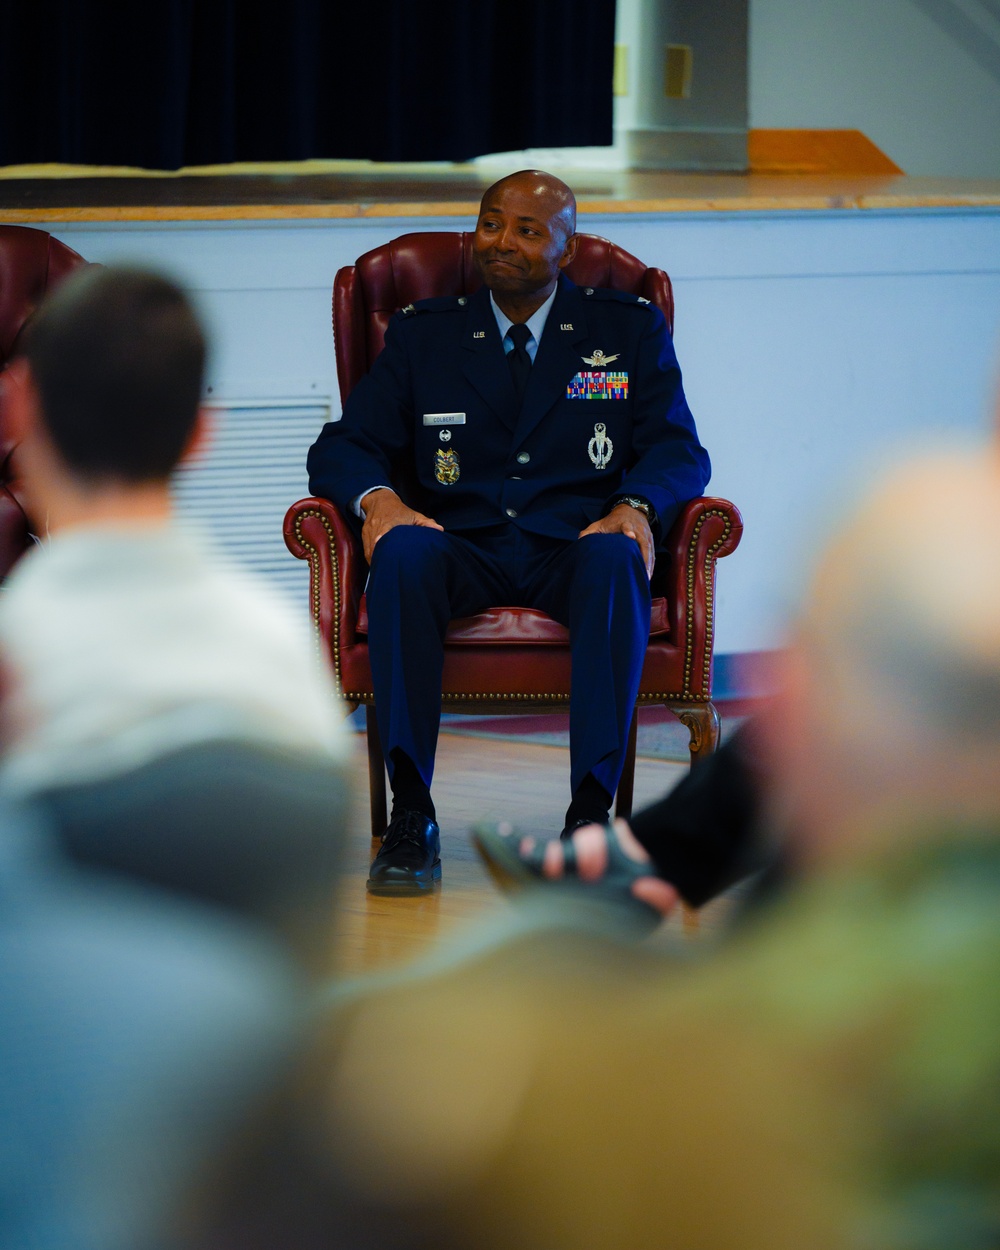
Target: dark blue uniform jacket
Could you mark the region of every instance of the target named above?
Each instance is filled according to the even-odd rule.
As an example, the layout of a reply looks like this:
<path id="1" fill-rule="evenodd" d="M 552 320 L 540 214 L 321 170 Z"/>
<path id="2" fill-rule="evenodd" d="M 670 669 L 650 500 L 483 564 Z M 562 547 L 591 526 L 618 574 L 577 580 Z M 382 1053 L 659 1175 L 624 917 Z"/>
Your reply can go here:
<path id="1" fill-rule="evenodd" d="M 393 317 L 381 355 L 347 400 L 342 420 L 326 424 L 309 454 L 310 490 L 346 509 L 353 498 L 372 486 L 392 483 L 399 465 L 408 466 L 411 482 L 405 501 L 450 531 L 468 531 L 512 521 L 532 533 L 569 540 L 607 511 L 611 498 L 622 493 L 641 495 L 653 504 L 664 535 L 682 503 L 701 494 L 711 473 L 708 455 L 700 444 L 683 391 L 680 371 L 663 315 L 655 306 L 619 292 L 579 288 L 561 275 L 519 412 L 496 320 L 485 287 L 467 298 L 447 297 L 423 301 Z"/>

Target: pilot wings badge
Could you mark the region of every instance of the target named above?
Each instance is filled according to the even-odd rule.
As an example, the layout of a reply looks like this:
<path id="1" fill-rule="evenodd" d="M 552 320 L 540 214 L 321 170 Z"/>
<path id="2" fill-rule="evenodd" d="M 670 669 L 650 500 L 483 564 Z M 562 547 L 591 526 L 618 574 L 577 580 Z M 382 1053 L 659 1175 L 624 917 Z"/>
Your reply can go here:
<path id="1" fill-rule="evenodd" d="M 602 349 L 596 349 L 591 357 L 584 357 L 580 358 L 586 363 L 596 368 L 604 368 L 619 358 L 620 353 L 609 355 L 605 355 Z"/>

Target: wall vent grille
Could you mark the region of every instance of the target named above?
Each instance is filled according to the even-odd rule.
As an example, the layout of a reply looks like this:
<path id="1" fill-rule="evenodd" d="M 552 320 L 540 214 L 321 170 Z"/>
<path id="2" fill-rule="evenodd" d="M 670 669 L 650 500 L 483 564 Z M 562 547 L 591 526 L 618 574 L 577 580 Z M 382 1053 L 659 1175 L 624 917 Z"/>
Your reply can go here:
<path id="1" fill-rule="evenodd" d="M 308 564 L 291 556 L 282 538 L 282 521 L 289 504 L 308 494 L 306 454 L 331 412 L 328 404 L 300 401 L 238 401 L 211 407 L 216 428 L 208 452 L 177 475 L 174 493 L 180 519 L 208 533 L 222 551 L 261 575 L 305 609 L 308 597 Z"/>

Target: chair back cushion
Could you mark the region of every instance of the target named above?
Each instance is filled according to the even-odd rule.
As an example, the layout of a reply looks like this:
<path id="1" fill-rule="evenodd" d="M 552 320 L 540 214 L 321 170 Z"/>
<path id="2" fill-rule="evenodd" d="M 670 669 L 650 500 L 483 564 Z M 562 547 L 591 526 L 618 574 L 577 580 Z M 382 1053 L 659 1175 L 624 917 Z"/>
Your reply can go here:
<path id="1" fill-rule="evenodd" d="M 46 232 L 32 228 L 0 224 L 0 370 L 4 367 L 16 349 L 17 343 L 24 326 L 48 290 L 79 265 L 86 263 L 81 256 Z"/>
<path id="2" fill-rule="evenodd" d="M 0 224 L 0 387 L 6 364 L 14 354 L 25 326 L 45 294 L 77 267 L 86 263 L 81 256 L 46 232 L 32 228 Z M 14 447 L 4 430 L 0 408 L 0 578 L 4 577 L 30 542 L 27 520 L 18 496 L 18 488 L 11 461 Z"/>
<path id="3" fill-rule="evenodd" d="M 426 298 L 472 294 L 481 284 L 473 262 L 472 232 L 414 232 L 403 235 L 361 256 L 354 265 L 341 268 L 336 275 L 333 298 L 333 327 L 341 399 L 344 403 L 360 378 L 366 374 L 381 351 L 388 322 L 399 309 Z M 673 297 L 669 276 L 661 269 L 649 268 L 625 250 L 597 235 L 580 234 L 577 253 L 565 272 L 576 285 L 619 290 L 644 297 L 663 311 L 669 329 L 673 328 Z"/>

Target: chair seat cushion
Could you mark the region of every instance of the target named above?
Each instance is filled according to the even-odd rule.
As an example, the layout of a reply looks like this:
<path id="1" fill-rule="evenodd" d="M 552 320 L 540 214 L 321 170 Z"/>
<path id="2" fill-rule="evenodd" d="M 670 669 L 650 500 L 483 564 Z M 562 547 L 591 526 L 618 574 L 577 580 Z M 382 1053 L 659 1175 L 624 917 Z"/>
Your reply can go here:
<path id="1" fill-rule="evenodd" d="M 446 636 L 446 643 L 456 645 L 478 645 L 489 643 L 568 646 L 569 630 L 541 611 L 523 607 L 495 607 L 473 616 L 455 619 L 450 622 Z M 663 636 L 669 633 L 666 598 L 653 598 L 652 603 L 650 637 Z M 362 596 L 359 605 L 356 633 L 368 635 L 368 624 L 366 597 Z"/>

